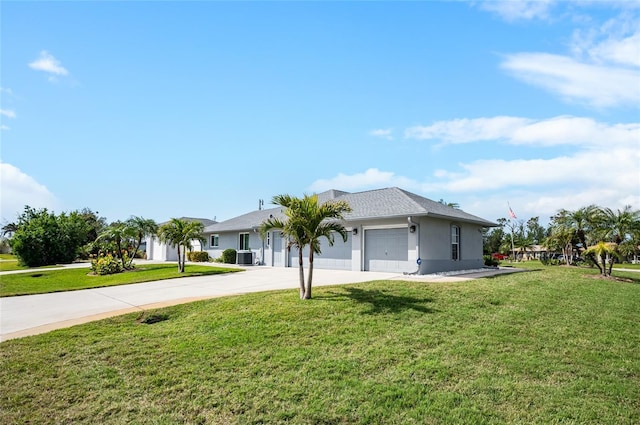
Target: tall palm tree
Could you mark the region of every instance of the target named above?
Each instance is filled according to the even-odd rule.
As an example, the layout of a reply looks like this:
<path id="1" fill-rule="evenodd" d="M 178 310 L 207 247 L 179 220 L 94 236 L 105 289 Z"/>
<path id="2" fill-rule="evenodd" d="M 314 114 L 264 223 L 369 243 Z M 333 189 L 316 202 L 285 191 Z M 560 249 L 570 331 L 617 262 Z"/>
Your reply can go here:
<path id="1" fill-rule="evenodd" d="M 187 250 L 191 251 L 193 248 L 192 242 L 197 239 L 203 246 L 206 241 L 203 234 L 204 226 L 201 222 L 184 220 L 175 218 L 172 218 L 169 222 L 161 226 L 158 230 L 158 236 L 160 241 L 170 246 L 177 248 L 178 266 L 179 273 L 183 273 L 185 268 L 185 259 Z"/>
<path id="2" fill-rule="evenodd" d="M 626 205 L 622 210 L 618 209 L 614 212 L 611 208 L 604 208 L 601 215 L 602 219 L 600 224 L 603 231 L 603 239 L 606 239 L 617 244 L 621 243 L 630 237 L 640 221 L 640 210 L 632 210 L 631 205 Z"/>
<path id="3" fill-rule="evenodd" d="M 133 248 L 132 253 L 129 260 L 129 267 L 133 261 L 134 257 L 141 245 L 142 239 L 148 236 L 155 236 L 158 231 L 158 226 L 154 220 L 136 216 L 132 216 L 126 223 L 129 228 L 136 238 L 136 243 Z"/>
<path id="4" fill-rule="evenodd" d="M 590 205 L 573 211 L 562 209 L 552 218 L 553 224 L 553 228 L 562 229 L 561 234 L 566 237 L 567 231 L 572 232 L 579 242 L 582 249 L 586 249 L 591 244 L 596 242 L 597 238 L 596 231 L 601 220 L 601 209 L 595 205 Z M 591 252 L 584 254 L 595 263 L 597 261 Z M 570 254 L 569 258 L 573 257 Z"/>
<path id="5" fill-rule="evenodd" d="M 285 207 L 284 213 L 286 218 L 282 220 L 274 217 L 263 222 L 260 227 L 260 232 L 263 238 L 270 230 L 279 230 L 289 238 L 289 248 L 296 247 L 298 251 L 300 290 L 300 299 L 311 299 L 314 255 L 321 254 L 320 241 L 322 237 L 326 238 L 330 246 L 334 244 L 335 233 L 339 234 L 345 243 L 347 239 L 347 231 L 341 222 L 344 214 L 352 210 L 346 201 L 331 201 L 320 204 L 317 195 L 306 195 L 302 198 L 293 197 L 289 195 L 278 195 L 273 198 L 272 203 Z M 309 269 L 307 281 L 305 285 L 303 265 L 303 249 L 309 245 Z"/>

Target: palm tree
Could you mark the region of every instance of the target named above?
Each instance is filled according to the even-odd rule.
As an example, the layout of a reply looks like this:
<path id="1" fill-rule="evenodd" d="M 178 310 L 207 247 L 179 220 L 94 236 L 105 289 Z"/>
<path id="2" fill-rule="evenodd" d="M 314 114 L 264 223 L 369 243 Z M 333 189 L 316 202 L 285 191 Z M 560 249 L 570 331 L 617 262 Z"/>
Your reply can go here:
<path id="1" fill-rule="evenodd" d="M 136 243 L 133 248 L 129 261 L 129 267 L 133 261 L 134 257 L 141 245 L 142 239 L 148 236 L 155 236 L 158 231 L 158 226 L 154 220 L 150 219 L 145 219 L 141 217 L 136 216 L 132 216 L 126 223 L 129 228 L 136 238 Z"/>
<path id="2" fill-rule="evenodd" d="M 590 205 L 574 211 L 562 209 L 552 218 L 554 229 L 562 229 L 561 233 L 565 239 L 568 236 L 566 232 L 572 232 L 579 242 L 581 247 L 586 250 L 590 242 L 594 242 L 597 238 L 595 231 L 600 221 L 601 213 L 601 209 L 595 205 Z M 596 260 L 593 256 L 593 253 L 586 254 L 595 264 Z M 569 258 L 573 257 L 570 254 Z"/>
<path id="3" fill-rule="evenodd" d="M 282 220 L 274 217 L 267 220 L 261 224 L 260 229 L 261 237 L 265 237 L 266 233 L 272 230 L 279 230 L 289 238 L 289 248 L 296 247 L 298 251 L 300 294 L 300 299 L 310 299 L 313 275 L 313 263 L 315 254 L 321 254 L 320 241 L 322 237 L 326 238 L 331 247 L 334 243 L 334 236 L 337 232 L 346 243 L 347 239 L 347 232 L 341 221 L 344 214 L 352 210 L 346 201 L 330 201 L 319 205 L 317 195 L 306 195 L 302 198 L 298 198 L 287 195 L 278 195 L 273 198 L 272 203 L 285 207 L 284 213 L 287 219 Z M 309 271 L 307 281 L 305 286 L 303 263 L 303 249 L 309 245 Z"/>
<path id="4" fill-rule="evenodd" d="M 618 209 L 614 212 L 611 208 L 603 208 L 601 216 L 601 229 L 603 232 L 603 239 L 608 239 L 618 245 L 630 237 L 640 221 L 640 210 L 632 210 L 631 205 L 626 205 L 622 210 Z"/>
<path id="5" fill-rule="evenodd" d="M 620 256 L 617 250 L 617 244 L 609 242 L 600 241 L 595 245 L 588 248 L 585 253 L 593 254 L 596 258 L 596 264 L 600 271 L 602 276 L 611 276 L 612 267 L 614 262 L 612 257 L 618 257 Z"/>
<path id="6" fill-rule="evenodd" d="M 131 230 L 126 224 L 119 221 L 116 221 L 108 226 L 107 228 L 100 233 L 96 241 L 106 240 L 115 244 L 117 250 L 116 257 L 120 259 L 124 269 L 128 268 L 130 263 L 128 263 L 123 254 L 123 245 L 128 246 L 133 236 L 134 236 Z"/>
<path id="7" fill-rule="evenodd" d="M 177 248 L 178 266 L 179 273 L 183 273 L 185 268 L 185 259 L 187 250 L 191 251 L 193 249 L 192 240 L 198 240 L 203 246 L 206 241 L 203 234 L 204 226 L 200 221 L 191 221 L 173 218 L 169 222 L 161 226 L 158 230 L 158 236 L 160 241 L 170 246 Z"/>

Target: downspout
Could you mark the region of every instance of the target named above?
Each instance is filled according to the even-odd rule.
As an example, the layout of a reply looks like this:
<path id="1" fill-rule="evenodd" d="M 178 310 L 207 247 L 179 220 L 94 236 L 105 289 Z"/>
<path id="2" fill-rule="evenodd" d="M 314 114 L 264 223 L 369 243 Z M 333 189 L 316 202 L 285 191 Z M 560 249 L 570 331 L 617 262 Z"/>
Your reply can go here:
<path id="1" fill-rule="evenodd" d="M 417 267 L 417 271 L 411 273 L 407 272 L 403 273 L 406 275 L 415 275 L 419 274 L 420 270 L 421 261 L 420 252 L 420 225 L 416 222 L 413 221 L 411 216 L 408 216 L 408 223 L 410 229 L 413 225 L 415 229 L 416 237 L 416 245 Z"/>

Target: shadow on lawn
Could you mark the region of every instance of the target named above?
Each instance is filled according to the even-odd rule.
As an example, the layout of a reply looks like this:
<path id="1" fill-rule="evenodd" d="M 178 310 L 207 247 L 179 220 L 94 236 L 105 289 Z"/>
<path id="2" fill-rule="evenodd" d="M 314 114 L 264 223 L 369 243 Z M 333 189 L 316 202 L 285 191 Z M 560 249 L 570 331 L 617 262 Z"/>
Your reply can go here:
<path id="1" fill-rule="evenodd" d="M 362 314 L 383 314 L 396 313 L 409 309 L 424 313 L 433 313 L 438 311 L 423 305 L 434 301 L 429 297 L 414 297 L 394 295 L 380 290 L 367 290 L 351 287 L 344 287 L 342 293 L 335 293 L 331 296 L 321 296 L 316 298 L 321 299 L 331 299 L 348 298 L 360 303 L 370 305 L 370 309 Z"/>

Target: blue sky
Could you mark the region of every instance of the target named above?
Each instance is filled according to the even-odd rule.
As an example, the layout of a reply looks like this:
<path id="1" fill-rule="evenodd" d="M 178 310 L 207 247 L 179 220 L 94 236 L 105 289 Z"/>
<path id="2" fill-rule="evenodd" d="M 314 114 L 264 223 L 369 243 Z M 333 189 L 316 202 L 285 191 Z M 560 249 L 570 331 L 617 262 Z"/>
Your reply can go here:
<path id="1" fill-rule="evenodd" d="M 438 2 L 1 2 L 1 220 L 13 221 L 26 204 L 62 212 L 88 207 L 113 221 L 135 215 L 160 221 L 182 216 L 214 218 L 221 221 L 258 208 L 259 198 L 268 206 L 273 195 L 313 193 L 331 189 L 357 191 L 396 186 L 432 199 L 458 203 L 466 211 L 491 220 L 507 216 L 507 201 L 522 220 L 538 215 L 543 223 L 559 208 L 574 209 L 594 203 L 616 209 L 628 204 L 640 209 L 640 1 L 576 2 L 548 1 Z"/>

